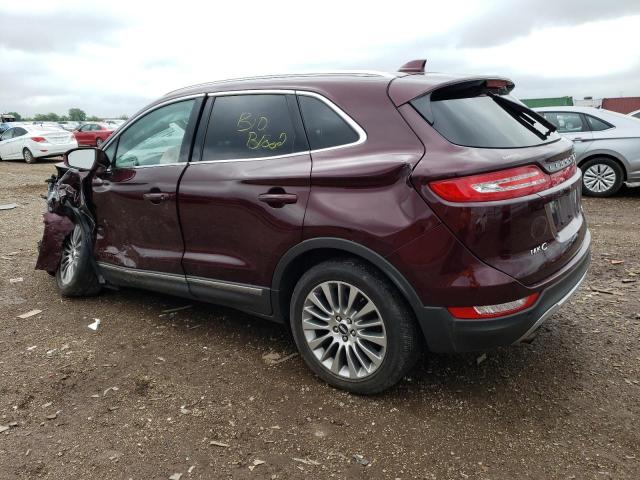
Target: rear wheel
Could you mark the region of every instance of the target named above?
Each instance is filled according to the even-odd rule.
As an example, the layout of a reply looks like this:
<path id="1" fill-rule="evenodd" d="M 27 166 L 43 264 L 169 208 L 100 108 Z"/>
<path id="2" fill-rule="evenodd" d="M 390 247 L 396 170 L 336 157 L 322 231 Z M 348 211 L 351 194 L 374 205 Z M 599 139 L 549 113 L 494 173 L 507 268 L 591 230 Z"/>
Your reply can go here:
<path id="1" fill-rule="evenodd" d="M 298 348 L 307 365 L 319 376 L 331 385 L 359 394 L 372 394 L 380 392 L 394 385 L 414 366 L 419 354 L 419 334 L 413 315 L 398 292 L 380 272 L 366 263 L 353 259 L 325 261 L 304 274 L 294 289 L 291 307 L 292 332 Z"/>
<path id="2" fill-rule="evenodd" d="M 26 163 L 31 164 L 33 164 L 37 162 L 36 156 L 35 158 L 32 153 L 28 148 L 24 148 L 23 151 L 23 157 Z"/>
<path id="3" fill-rule="evenodd" d="M 96 141 L 96 146 L 97 148 L 101 148 L 101 147 L 104 142 L 101 138 L 97 138 Z"/>
<path id="4" fill-rule="evenodd" d="M 63 296 L 87 296 L 97 294 L 100 290 L 100 286 L 94 270 L 90 262 L 90 253 L 84 240 L 84 235 L 81 227 L 76 224 L 75 228 L 67 238 L 63 244 L 63 250 L 59 267 L 56 273 L 56 281 L 60 291 Z"/>
<path id="5" fill-rule="evenodd" d="M 622 169 L 618 163 L 609 158 L 602 157 L 589 160 L 580 166 L 583 173 L 582 184 L 583 188 L 582 190 L 585 195 L 599 197 L 607 197 L 613 195 L 618 192 L 622 185 L 624 176 Z"/>

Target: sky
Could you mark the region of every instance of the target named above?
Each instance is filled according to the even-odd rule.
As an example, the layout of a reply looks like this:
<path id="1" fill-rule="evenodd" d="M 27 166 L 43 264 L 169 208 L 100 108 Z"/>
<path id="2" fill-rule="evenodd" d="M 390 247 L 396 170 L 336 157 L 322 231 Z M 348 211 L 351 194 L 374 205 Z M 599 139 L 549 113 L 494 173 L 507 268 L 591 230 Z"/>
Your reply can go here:
<path id="1" fill-rule="evenodd" d="M 178 87 L 220 79 L 267 74 L 359 69 L 395 71 L 408 60 L 427 58 L 427 71 L 467 74 L 495 74 L 509 77 L 517 84 L 513 94 L 521 98 L 570 95 L 576 97 L 640 96 L 640 0 L 477 0 L 365 2 L 344 0 L 288 1 L 271 0 L 144 2 L 109 0 L 102 2 L 67 0 L 30 0 L 26 2 L 5 2 L 0 13 L 0 112 L 16 111 L 24 116 L 52 112 L 63 114 L 75 106 L 94 116 L 109 117 L 133 113 L 151 101 Z"/>

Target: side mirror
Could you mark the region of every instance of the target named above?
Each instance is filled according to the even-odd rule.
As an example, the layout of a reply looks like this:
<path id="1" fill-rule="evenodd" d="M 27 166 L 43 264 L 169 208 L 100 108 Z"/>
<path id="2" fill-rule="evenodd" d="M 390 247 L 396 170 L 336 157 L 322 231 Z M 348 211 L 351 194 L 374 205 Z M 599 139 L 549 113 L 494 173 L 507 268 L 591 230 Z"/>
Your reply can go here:
<path id="1" fill-rule="evenodd" d="M 77 148 L 68 151 L 64 157 L 64 162 L 66 166 L 82 171 L 89 171 L 93 170 L 98 166 L 108 167 L 110 163 L 107 156 L 103 151 L 96 148 Z"/>

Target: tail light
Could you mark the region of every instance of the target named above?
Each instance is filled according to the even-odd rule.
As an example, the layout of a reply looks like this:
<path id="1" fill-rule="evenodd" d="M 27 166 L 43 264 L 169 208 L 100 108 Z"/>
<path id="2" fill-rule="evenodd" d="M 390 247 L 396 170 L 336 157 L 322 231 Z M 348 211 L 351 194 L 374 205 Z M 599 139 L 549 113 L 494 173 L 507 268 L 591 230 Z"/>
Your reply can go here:
<path id="1" fill-rule="evenodd" d="M 42 143 L 42 142 L 46 142 L 46 139 L 43 137 L 35 136 L 37 137 L 31 137 L 31 140 L 35 142 Z"/>
<path id="2" fill-rule="evenodd" d="M 455 317 L 459 319 L 487 319 L 500 317 L 515 313 L 526 309 L 533 305 L 539 296 L 538 292 L 531 295 L 514 301 L 500 304 L 468 307 L 448 307 L 448 311 Z"/>
<path id="3" fill-rule="evenodd" d="M 564 182 L 573 176 L 576 171 L 576 164 L 573 163 L 566 168 L 550 175 L 545 173 L 536 166 L 531 165 L 482 174 L 430 182 L 429 187 L 439 196 L 445 200 L 453 202 L 477 202 L 503 200 L 521 197 L 542 191 Z"/>

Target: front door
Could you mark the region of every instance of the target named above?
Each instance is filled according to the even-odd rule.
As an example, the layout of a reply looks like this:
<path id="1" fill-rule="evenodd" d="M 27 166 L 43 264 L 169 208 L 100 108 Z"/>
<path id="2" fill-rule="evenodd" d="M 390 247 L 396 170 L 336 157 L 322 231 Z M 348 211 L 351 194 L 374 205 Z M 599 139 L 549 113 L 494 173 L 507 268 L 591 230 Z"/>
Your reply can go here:
<path id="1" fill-rule="evenodd" d="M 270 313 L 269 289 L 277 262 L 288 249 L 301 241 L 303 220 L 310 189 L 311 160 L 295 97 L 290 94 L 254 94 L 226 95 L 209 98 L 203 117 L 209 116 L 207 129 L 198 132 L 202 147 L 201 161 L 191 161 L 181 181 L 179 209 L 185 243 L 183 264 L 191 292 L 200 298 L 265 314 Z"/>
<path id="2" fill-rule="evenodd" d="M 157 289 L 152 285 L 143 282 L 160 276 L 155 273 L 164 273 L 169 280 L 171 275 L 184 278 L 181 262 L 183 246 L 177 212 L 177 187 L 178 181 L 186 166 L 194 131 L 202 99 L 190 99 L 159 107 L 147 113 L 125 129 L 105 150 L 111 161 L 111 166 L 107 171 L 96 176 L 93 181 L 92 194 L 96 212 L 97 232 L 95 256 L 103 270 L 137 278 L 146 288 Z"/>

